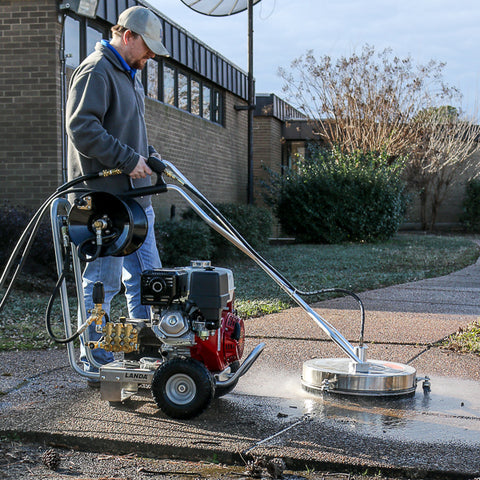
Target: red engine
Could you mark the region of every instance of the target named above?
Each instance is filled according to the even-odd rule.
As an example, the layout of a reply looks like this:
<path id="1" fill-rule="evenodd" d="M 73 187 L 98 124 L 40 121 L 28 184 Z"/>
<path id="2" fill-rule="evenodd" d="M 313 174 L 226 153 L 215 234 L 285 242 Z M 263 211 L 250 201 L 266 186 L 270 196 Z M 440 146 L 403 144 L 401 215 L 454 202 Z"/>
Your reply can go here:
<path id="1" fill-rule="evenodd" d="M 232 305 L 233 301 L 229 303 L 229 309 L 222 312 L 221 326 L 217 331 L 215 335 L 203 340 L 196 335 L 195 338 L 196 344 L 191 349 L 191 357 L 202 362 L 212 372 L 219 372 L 223 370 L 234 362 L 239 360 L 243 357 L 245 338 L 245 332 L 244 321 L 233 313 Z"/>
<path id="2" fill-rule="evenodd" d="M 239 361 L 243 355 L 245 336 L 244 322 L 234 313 L 234 294 L 233 275 L 230 270 L 211 266 L 209 262 L 199 262 L 189 267 L 170 269 L 163 268 L 147 271 L 142 274 L 142 303 L 153 306 L 152 332 L 163 345 L 159 350 L 169 358 L 177 356 L 188 356 L 203 363 L 209 371 L 216 373 L 224 370 L 234 362 Z M 189 354 L 184 353 L 189 349 Z"/>

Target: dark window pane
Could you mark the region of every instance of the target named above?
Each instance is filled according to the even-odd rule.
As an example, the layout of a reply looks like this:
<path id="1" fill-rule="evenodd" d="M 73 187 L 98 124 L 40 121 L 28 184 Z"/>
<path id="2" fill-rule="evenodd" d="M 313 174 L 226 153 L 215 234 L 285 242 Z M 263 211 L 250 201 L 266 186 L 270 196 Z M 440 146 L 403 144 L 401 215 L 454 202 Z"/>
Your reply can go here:
<path id="1" fill-rule="evenodd" d="M 87 37 L 86 54 L 88 55 L 94 51 L 96 43 L 101 41 L 103 37 L 103 33 L 94 28 L 90 26 L 87 26 Z"/>
<path id="2" fill-rule="evenodd" d="M 217 90 L 213 90 L 211 106 L 212 110 L 211 115 L 211 120 L 219 124 L 223 124 L 223 97 L 221 93 Z"/>
<path id="3" fill-rule="evenodd" d="M 175 105 L 175 70 L 171 67 L 164 65 L 163 84 L 163 102 L 171 105 Z"/>
<path id="4" fill-rule="evenodd" d="M 210 117 L 211 121 L 216 121 L 216 103 L 215 105 L 216 99 L 216 91 L 212 89 L 211 94 L 211 110 Z"/>
<path id="5" fill-rule="evenodd" d="M 188 110 L 188 77 L 182 73 L 178 73 L 178 107 L 184 110 Z"/>

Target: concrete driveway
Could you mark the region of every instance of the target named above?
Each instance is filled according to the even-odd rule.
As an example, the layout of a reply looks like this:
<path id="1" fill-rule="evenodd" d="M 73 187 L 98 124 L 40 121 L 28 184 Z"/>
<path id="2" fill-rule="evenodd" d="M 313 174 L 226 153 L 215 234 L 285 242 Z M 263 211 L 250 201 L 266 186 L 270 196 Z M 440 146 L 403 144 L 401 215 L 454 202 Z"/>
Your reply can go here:
<path id="1" fill-rule="evenodd" d="M 261 341 L 267 344 L 264 352 L 232 393 L 214 401 L 205 413 L 189 421 L 168 419 L 157 407 L 147 388 L 121 406 L 115 406 L 100 400 L 100 392 L 88 388 L 85 381 L 70 370 L 65 350 L 0 353 L 0 433 L 18 438 L 78 448 L 175 458 L 213 460 L 229 463 L 260 456 L 283 458 L 289 468 L 380 468 L 387 472 L 410 475 L 439 474 L 453 478 L 469 478 L 480 475 L 480 357 L 443 350 L 436 342 L 477 318 L 480 311 L 480 264 L 447 276 L 368 292 L 361 295 L 367 311 L 365 334 L 369 358 L 404 363 L 416 367 L 418 376 L 429 375 L 433 386 L 426 395 L 419 384 L 415 396 L 386 400 L 361 399 L 331 395 L 315 396 L 302 390 L 300 382 L 302 364 L 306 359 L 341 357 L 344 353 L 298 308 L 247 321 L 247 351 Z M 341 298 L 319 303 L 315 308 L 351 342 L 356 344 L 359 334 L 359 314 L 352 300 Z"/>

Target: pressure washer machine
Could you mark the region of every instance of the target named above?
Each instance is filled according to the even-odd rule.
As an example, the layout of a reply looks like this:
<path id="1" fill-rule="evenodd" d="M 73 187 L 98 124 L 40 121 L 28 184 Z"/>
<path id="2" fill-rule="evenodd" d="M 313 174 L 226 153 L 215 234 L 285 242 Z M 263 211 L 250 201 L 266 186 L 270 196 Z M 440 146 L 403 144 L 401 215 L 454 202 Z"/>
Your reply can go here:
<path id="1" fill-rule="evenodd" d="M 59 187 L 43 204 L 32 219 L 19 240 L 0 279 L 0 289 L 4 286 L 12 268 L 16 267 L 0 306 L 1 310 L 25 261 L 43 215 L 49 208 L 53 234 L 58 280 L 47 307 L 46 318 L 47 331 L 56 342 L 66 344 L 70 365 L 78 374 L 100 383 L 101 398 L 112 403 L 122 402 L 138 392 L 139 386 L 148 385 L 159 408 L 169 417 L 183 419 L 195 417 L 208 407 L 213 398 L 227 394 L 234 389 L 240 377 L 246 373 L 265 348 L 265 343 L 258 344 L 243 361 L 245 338 L 245 322 L 236 315 L 234 278 L 231 270 L 211 265 L 210 261 L 194 260 L 190 265 L 144 271 L 141 276 L 141 303 L 151 307 L 151 318 L 108 318 L 102 307 L 104 301 L 103 284 L 94 285 L 94 308 L 86 313 L 83 296 L 81 264 L 103 256 L 125 256 L 142 246 L 147 230 L 147 221 L 144 211 L 136 201 L 136 197 L 173 191 L 180 195 L 207 224 L 255 262 L 346 354 L 348 358 L 314 359 L 304 362 L 301 382 L 304 389 L 312 392 L 381 397 L 413 395 L 417 386 L 416 370 L 408 365 L 378 360 L 367 360 L 363 336 L 365 313 L 360 298 L 352 292 L 336 288 L 305 292 L 296 288 L 258 253 L 246 241 L 203 194 L 171 162 L 150 156 L 148 164 L 158 177 L 155 185 L 131 190 L 122 195 L 89 190 L 80 185 L 86 180 L 120 174 L 119 170 L 109 170 L 83 176 Z M 358 346 L 354 347 L 304 300 L 305 295 L 336 292 L 353 296 L 361 308 L 361 334 Z M 73 272 L 78 308 L 78 328 L 73 331 L 66 279 L 70 268 Z M 60 296 L 65 338 L 57 338 L 49 321 L 56 296 Z M 84 371 L 78 364 L 73 341 L 79 338 L 85 346 L 88 362 L 98 368 L 98 373 Z M 97 347 L 116 353 L 116 360 L 106 365 L 98 364 L 91 353 Z M 88 328 L 92 323 L 101 337 L 97 340 L 89 339 Z M 172 178 L 176 183 L 166 183 L 164 177 Z M 425 376 L 423 388 L 430 386 Z"/>

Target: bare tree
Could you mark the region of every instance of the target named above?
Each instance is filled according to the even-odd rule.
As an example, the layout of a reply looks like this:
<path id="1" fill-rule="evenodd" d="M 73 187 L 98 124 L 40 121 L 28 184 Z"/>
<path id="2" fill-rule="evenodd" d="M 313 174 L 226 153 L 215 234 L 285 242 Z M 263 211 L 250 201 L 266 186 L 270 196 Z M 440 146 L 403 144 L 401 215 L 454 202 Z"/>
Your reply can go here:
<path id="1" fill-rule="evenodd" d="M 311 51 L 292 62 L 290 70 L 279 69 L 279 74 L 285 82 L 284 91 L 292 102 L 310 118 L 316 131 L 322 140 L 343 150 L 382 151 L 390 155 L 399 156 L 410 152 L 416 133 L 411 123 L 420 111 L 434 105 L 449 103 L 458 94 L 457 90 L 444 84 L 441 74 L 445 64 L 431 61 L 426 65 L 415 66 L 411 58 L 394 57 L 388 48 L 376 54 L 374 47 L 365 45 L 359 55 L 353 54 L 348 58 L 342 57 L 335 62 L 328 56 L 323 56 L 318 61 Z"/>

